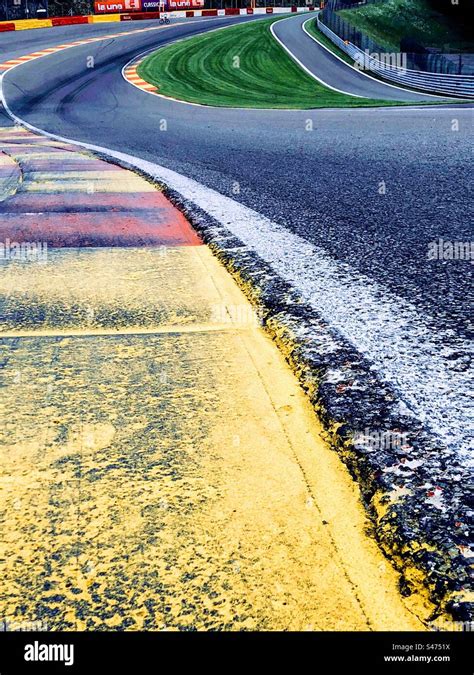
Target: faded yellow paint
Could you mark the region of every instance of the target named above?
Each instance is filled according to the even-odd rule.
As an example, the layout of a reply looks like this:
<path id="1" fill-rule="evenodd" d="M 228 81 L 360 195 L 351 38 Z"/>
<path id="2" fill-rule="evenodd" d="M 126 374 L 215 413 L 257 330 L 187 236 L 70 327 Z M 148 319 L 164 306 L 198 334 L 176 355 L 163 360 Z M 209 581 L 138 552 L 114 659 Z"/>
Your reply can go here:
<path id="1" fill-rule="evenodd" d="M 121 21 L 121 14 L 109 14 L 105 15 L 94 15 L 88 16 L 89 23 L 93 23 L 114 22 Z"/>
<path id="2" fill-rule="evenodd" d="M 10 22 L 4 22 L 7 23 L 14 23 L 16 31 L 22 30 L 26 30 L 42 28 L 47 28 L 52 27 L 52 23 L 51 19 L 25 19 L 21 20 L 14 20 Z"/>
<path id="3" fill-rule="evenodd" d="M 35 182 L 29 182 L 24 184 L 23 191 L 34 193 L 38 192 L 45 193 L 63 193 L 82 192 L 87 191 L 87 187 L 90 186 L 90 192 L 99 193 L 123 193 L 152 192 L 157 189 L 138 176 L 130 175 L 128 177 L 118 176 L 112 179 L 113 172 L 88 172 L 92 175 L 82 178 L 77 177 L 76 172 L 71 172 L 71 176 L 63 172 L 60 182 L 57 177 L 53 177 L 49 180 L 41 174 L 43 172 L 33 172 L 37 179 Z"/>
<path id="4" fill-rule="evenodd" d="M 0 341 L 5 393 L 2 403 L 2 503 L 6 525 L 1 554 L 0 598 L 2 616 L 44 621 L 53 629 L 166 629 L 423 630 L 397 591 L 396 575 L 371 538 L 355 484 L 323 439 L 312 409 L 277 349 L 256 323 L 248 301 L 205 246 L 165 249 L 50 250 L 47 265 L 8 263 L 0 278 L 0 290 L 9 337 Z"/>
<path id="5" fill-rule="evenodd" d="M 11 165 L 12 163 L 12 159 L 7 155 L 3 154 L 0 152 L 0 167 L 7 167 Z"/>
<path id="6" fill-rule="evenodd" d="M 29 136 L 31 133 L 25 128 L 20 127 L 16 125 L 14 128 L 8 127 L 0 127 L 0 138 L 5 138 L 11 139 Z"/>
<path id="7" fill-rule="evenodd" d="M 10 197 L 16 192 L 22 180 L 21 170 L 15 161 L 9 156 L 0 152 L 0 202 L 1 202 Z"/>
<path id="8" fill-rule="evenodd" d="M 164 629 L 423 630 L 413 610 L 426 617 L 430 610 L 400 597 L 396 575 L 373 541 L 356 486 L 334 452 L 325 443 L 311 407 L 275 345 L 263 332 L 247 299 L 206 246 L 175 247 L 52 249 L 39 262 L 3 261 L 0 270 L 0 346 L 2 398 L 0 404 L 2 539 L 0 554 L 0 616 L 13 622 L 42 621 L 51 629 Z M 68 194 L 92 182 L 93 192 L 153 191 L 156 187 L 126 171 L 52 173 L 31 173 L 24 182 L 44 193 L 45 184 Z M 15 146 L 14 159 L 91 159 L 89 154 L 63 150 L 65 146 L 41 139 L 33 147 Z M 25 138 L 18 129 L 0 136 Z"/>

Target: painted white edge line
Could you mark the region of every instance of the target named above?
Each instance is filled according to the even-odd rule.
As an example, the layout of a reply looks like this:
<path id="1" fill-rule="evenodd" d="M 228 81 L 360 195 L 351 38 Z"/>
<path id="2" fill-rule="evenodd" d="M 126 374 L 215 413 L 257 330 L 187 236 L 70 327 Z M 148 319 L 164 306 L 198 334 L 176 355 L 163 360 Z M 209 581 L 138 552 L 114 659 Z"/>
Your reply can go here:
<path id="1" fill-rule="evenodd" d="M 276 34 L 273 29 L 273 23 L 270 27 L 270 30 L 274 38 L 280 45 L 289 55 L 309 76 L 333 91 L 356 98 L 369 99 L 370 97 L 363 96 L 351 93 L 334 87 L 316 75 L 299 60 L 293 53 Z M 288 19 L 283 19 L 284 21 Z"/>
<path id="2" fill-rule="evenodd" d="M 348 63 L 321 42 L 307 30 L 306 25 L 311 19 L 311 17 L 302 23 L 302 30 L 313 40 L 335 58 L 337 59 L 346 66 L 352 69 L 358 73 L 368 78 L 372 81 L 398 90 L 403 92 L 407 92 L 421 95 L 443 100 L 459 100 L 459 98 L 450 96 L 449 95 L 443 96 L 421 92 L 407 88 L 395 85 L 386 81 L 375 78 L 367 73 L 356 68 L 352 65 Z"/>

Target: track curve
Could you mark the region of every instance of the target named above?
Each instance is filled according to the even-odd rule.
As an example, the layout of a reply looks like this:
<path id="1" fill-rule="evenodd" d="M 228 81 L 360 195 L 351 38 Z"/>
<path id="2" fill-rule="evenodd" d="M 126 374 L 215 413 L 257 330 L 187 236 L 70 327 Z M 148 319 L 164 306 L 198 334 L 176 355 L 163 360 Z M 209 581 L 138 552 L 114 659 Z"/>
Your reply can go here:
<path id="1" fill-rule="evenodd" d="M 273 26 L 273 32 L 277 39 L 282 42 L 291 54 L 312 74 L 326 84 L 341 92 L 363 97 L 381 100 L 388 100 L 404 102 L 415 102 L 443 100 L 441 97 L 437 97 L 411 91 L 390 85 L 360 72 L 338 59 L 303 30 L 303 25 L 309 19 L 305 14 L 293 18 L 276 22 Z"/>

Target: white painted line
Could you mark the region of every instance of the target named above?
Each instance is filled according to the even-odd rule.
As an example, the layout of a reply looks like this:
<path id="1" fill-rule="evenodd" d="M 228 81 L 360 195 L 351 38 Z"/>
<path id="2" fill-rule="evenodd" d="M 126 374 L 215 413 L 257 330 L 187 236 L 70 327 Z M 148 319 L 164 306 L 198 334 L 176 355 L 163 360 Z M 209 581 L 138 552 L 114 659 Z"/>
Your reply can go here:
<path id="1" fill-rule="evenodd" d="M 400 91 L 423 95 L 432 98 L 444 100 L 459 100 L 458 98 L 447 96 L 439 96 L 406 88 L 389 83 L 384 80 L 381 81 L 365 72 L 346 62 L 320 41 L 307 30 L 306 25 L 311 19 L 311 18 L 302 23 L 302 28 L 305 33 L 309 37 L 330 54 L 346 66 L 352 69 L 358 73 L 368 78 L 373 82 L 396 89 Z"/>
<path id="2" fill-rule="evenodd" d="M 135 168 L 163 183 L 206 212 L 245 243 L 296 289 L 315 312 L 372 362 L 379 375 L 397 391 L 400 411 L 419 420 L 444 443 L 456 449 L 462 459 L 468 461 L 471 446 L 470 437 L 474 415 L 470 394 L 474 389 L 474 376 L 468 372 L 451 371 L 440 351 L 440 344 L 450 344 L 449 334 L 438 331 L 439 344 L 433 341 L 429 317 L 422 317 L 414 306 L 348 266 L 334 260 L 323 250 L 255 211 L 185 176 L 154 163 L 127 154 L 91 144 L 76 141 L 39 129 L 14 115 L 5 100 L 1 76 L 0 95 L 5 109 L 16 122 L 41 135 L 104 155 Z M 456 351 L 471 352 L 472 346 L 466 341 L 456 343 Z"/>
<path id="3" fill-rule="evenodd" d="M 302 63 L 274 32 L 272 23 L 270 30 L 274 38 L 280 45 L 299 66 L 311 77 L 316 80 L 321 84 L 330 89 L 336 92 L 347 95 L 352 97 L 359 98 L 368 99 L 369 97 L 354 94 L 334 87 L 316 75 Z M 289 19 L 284 19 L 281 21 L 286 21 L 294 17 L 289 17 Z"/>

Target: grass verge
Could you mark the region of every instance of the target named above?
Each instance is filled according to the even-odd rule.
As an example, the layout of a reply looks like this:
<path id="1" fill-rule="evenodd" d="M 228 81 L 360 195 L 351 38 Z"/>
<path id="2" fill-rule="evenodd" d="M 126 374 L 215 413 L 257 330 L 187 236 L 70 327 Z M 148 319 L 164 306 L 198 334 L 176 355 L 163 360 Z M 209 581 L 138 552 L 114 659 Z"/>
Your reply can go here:
<path id="1" fill-rule="evenodd" d="M 295 63 L 271 35 L 270 24 L 277 20 L 273 18 L 235 26 L 184 39 L 160 49 L 144 59 L 138 69 L 139 76 L 157 87 L 160 94 L 184 101 L 215 106 L 254 108 L 302 109 L 336 107 L 366 107 L 396 105 L 401 103 L 390 101 L 358 98 L 332 91 L 309 76 Z"/>
<path id="2" fill-rule="evenodd" d="M 428 0 L 383 0 L 379 3 L 366 5 L 359 8 L 341 10 L 337 13 L 355 27 L 359 29 L 389 51 L 398 51 L 400 47 L 400 40 L 405 37 L 409 37 L 424 45 L 443 48 L 447 46 L 469 52 L 474 51 L 474 42 L 470 39 L 466 22 L 456 15 L 447 15 L 437 11 Z"/>

